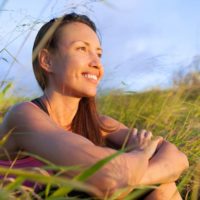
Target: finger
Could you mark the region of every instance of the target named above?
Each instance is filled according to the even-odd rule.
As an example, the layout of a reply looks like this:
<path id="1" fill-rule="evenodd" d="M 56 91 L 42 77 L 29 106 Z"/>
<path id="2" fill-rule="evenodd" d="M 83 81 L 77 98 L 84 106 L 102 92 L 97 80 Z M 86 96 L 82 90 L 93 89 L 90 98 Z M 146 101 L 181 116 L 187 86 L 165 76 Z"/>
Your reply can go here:
<path id="1" fill-rule="evenodd" d="M 127 146 L 131 145 L 132 147 L 134 143 L 137 142 L 137 134 L 138 130 L 135 128 L 131 128 L 133 129 L 129 129 L 127 136 L 126 140 L 127 138 Z"/>
<path id="2" fill-rule="evenodd" d="M 147 131 L 146 133 L 145 131 L 145 135 L 146 139 L 150 140 L 152 137 L 152 132 L 151 131 Z"/>
<path id="3" fill-rule="evenodd" d="M 167 143 L 165 139 L 164 141 L 164 138 L 161 136 L 157 136 L 159 139 L 160 140 L 158 144 L 158 149 L 163 145 L 165 145 Z"/>
<path id="4" fill-rule="evenodd" d="M 158 146 L 160 142 L 162 139 L 161 137 L 157 137 L 155 138 L 149 142 L 149 143 L 145 149 L 145 151 L 149 157 L 150 158 L 155 154 L 158 148 Z"/>
<path id="5" fill-rule="evenodd" d="M 153 139 L 156 140 L 158 141 L 158 144 L 161 144 L 164 140 L 162 136 L 157 136 Z"/>
<path id="6" fill-rule="evenodd" d="M 150 131 L 146 131 L 144 134 L 144 137 L 142 141 L 141 142 L 140 146 L 141 148 L 145 148 L 145 146 L 147 146 L 149 142 L 150 142 L 152 137 L 152 133 Z"/>
<path id="7" fill-rule="evenodd" d="M 136 137 L 138 133 L 138 129 L 134 128 L 132 130 L 132 134 L 135 138 Z"/>
<path id="8" fill-rule="evenodd" d="M 140 132 L 139 137 L 139 143 L 142 144 L 145 142 L 145 138 L 146 130 L 144 129 Z"/>
<path id="9" fill-rule="evenodd" d="M 159 148 L 161 143 L 163 142 L 163 138 L 160 136 L 158 136 L 156 137 L 152 140 L 154 144 L 155 146 L 156 144 L 156 149 L 158 149 Z"/>

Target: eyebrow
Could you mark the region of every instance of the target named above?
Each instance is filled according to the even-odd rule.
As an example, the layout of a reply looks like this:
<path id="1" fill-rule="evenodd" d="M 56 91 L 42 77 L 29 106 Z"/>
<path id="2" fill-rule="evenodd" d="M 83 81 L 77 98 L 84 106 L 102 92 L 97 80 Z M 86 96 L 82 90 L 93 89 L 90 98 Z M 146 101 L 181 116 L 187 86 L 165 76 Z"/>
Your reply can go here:
<path id="1" fill-rule="evenodd" d="M 74 40 L 71 44 L 77 43 L 78 42 L 82 42 L 89 47 L 90 45 L 91 44 L 85 41 L 79 40 L 75 41 Z M 95 49 L 102 51 L 103 51 L 102 48 L 98 47 Z"/>

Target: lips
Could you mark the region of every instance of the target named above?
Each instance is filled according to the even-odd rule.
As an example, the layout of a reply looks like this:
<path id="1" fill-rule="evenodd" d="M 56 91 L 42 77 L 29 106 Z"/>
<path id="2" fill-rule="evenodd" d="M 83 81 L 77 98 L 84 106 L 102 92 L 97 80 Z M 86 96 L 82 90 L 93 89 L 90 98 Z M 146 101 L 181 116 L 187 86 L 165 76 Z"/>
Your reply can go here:
<path id="1" fill-rule="evenodd" d="M 92 81 L 90 82 L 97 83 L 98 82 L 98 78 L 99 78 L 97 74 L 86 72 L 82 73 L 82 74 L 86 79 Z"/>

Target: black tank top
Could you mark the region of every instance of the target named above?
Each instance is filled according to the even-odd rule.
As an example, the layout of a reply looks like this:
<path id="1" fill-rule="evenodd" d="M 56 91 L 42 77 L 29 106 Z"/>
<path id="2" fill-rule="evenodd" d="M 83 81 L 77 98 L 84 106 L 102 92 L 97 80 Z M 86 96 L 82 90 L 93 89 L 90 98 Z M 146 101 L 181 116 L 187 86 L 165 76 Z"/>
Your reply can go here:
<path id="1" fill-rule="evenodd" d="M 49 115 L 49 113 L 47 109 L 47 108 L 43 102 L 40 98 L 36 98 L 36 99 L 31 100 L 31 102 L 38 106 L 40 108 L 46 113 Z"/>

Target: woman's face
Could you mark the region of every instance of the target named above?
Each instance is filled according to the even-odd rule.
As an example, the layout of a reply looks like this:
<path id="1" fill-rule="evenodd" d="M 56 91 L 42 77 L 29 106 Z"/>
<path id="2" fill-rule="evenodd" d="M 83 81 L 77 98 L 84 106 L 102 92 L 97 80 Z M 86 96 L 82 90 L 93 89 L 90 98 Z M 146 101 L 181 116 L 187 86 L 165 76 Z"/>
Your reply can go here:
<path id="1" fill-rule="evenodd" d="M 57 48 L 52 54 L 51 52 L 50 60 L 52 72 L 49 76 L 50 87 L 52 86 L 58 91 L 63 93 L 63 95 L 66 95 L 78 97 L 90 97 L 96 95 L 97 87 L 98 84 L 103 75 L 103 68 L 101 64 L 101 57 L 102 51 L 100 43 L 98 38 L 95 32 L 88 26 L 82 23 L 74 22 L 63 26 L 58 34 Z"/>

